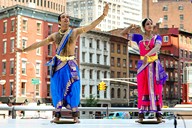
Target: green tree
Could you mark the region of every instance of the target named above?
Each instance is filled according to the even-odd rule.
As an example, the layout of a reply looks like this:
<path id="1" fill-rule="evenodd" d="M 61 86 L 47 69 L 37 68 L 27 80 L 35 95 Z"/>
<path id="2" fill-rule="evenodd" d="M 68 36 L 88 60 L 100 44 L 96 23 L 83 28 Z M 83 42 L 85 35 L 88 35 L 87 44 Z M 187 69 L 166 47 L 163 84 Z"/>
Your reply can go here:
<path id="1" fill-rule="evenodd" d="M 91 94 L 89 98 L 86 98 L 85 105 L 85 107 L 97 107 L 97 104 L 99 100 L 97 99 L 95 99 L 97 98 L 92 95 Z"/>

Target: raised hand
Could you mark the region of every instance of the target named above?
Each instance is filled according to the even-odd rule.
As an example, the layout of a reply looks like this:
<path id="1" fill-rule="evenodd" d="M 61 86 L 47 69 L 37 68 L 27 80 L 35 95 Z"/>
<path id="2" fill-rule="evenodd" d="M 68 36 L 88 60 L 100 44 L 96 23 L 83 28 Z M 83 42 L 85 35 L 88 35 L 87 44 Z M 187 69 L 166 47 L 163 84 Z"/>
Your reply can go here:
<path id="1" fill-rule="evenodd" d="M 107 16 L 109 7 L 108 4 L 109 3 L 107 3 L 104 8 L 103 13 L 104 16 Z"/>

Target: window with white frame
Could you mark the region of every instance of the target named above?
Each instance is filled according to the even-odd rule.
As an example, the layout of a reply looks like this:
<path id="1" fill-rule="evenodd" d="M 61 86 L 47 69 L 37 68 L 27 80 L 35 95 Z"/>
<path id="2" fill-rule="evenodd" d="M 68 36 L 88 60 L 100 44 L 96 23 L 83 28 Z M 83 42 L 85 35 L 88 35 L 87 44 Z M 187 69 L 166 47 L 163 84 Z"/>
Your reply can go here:
<path id="1" fill-rule="evenodd" d="M 27 23 L 28 20 L 27 19 L 23 19 L 23 31 L 26 32 L 27 32 L 28 26 L 28 21 Z"/>
<path id="2" fill-rule="evenodd" d="M 107 50 L 107 41 L 104 41 L 104 50 Z"/>
<path id="3" fill-rule="evenodd" d="M 107 55 L 104 55 L 104 65 L 107 65 Z"/>
<path id="4" fill-rule="evenodd" d="M 85 69 L 83 69 L 82 72 L 82 78 L 85 78 Z"/>
<path id="5" fill-rule="evenodd" d="M 90 38 L 89 41 L 89 47 L 92 48 L 92 40 L 94 39 Z"/>
<path id="6" fill-rule="evenodd" d="M 26 60 L 22 60 L 22 74 L 26 74 L 26 64 L 27 64 Z"/>
<path id="7" fill-rule="evenodd" d="M 92 58 L 93 54 L 91 52 L 89 57 L 90 63 L 92 63 Z"/>
<path id="8" fill-rule="evenodd" d="M 41 34 L 41 23 L 39 22 L 37 22 L 37 34 Z"/>
<path id="9" fill-rule="evenodd" d="M 97 47 L 97 49 L 100 49 L 100 40 L 98 38 L 96 41 Z"/>
<path id="10" fill-rule="evenodd" d="M 82 46 L 85 47 L 85 37 L 82 37 Z"/>
<path id="11" fill-rule="evenodd" d="M 54 25 L 50 24 L 48 26 L 48 35 L 52 34 L 53 30 L 53 26 Z"/>
<path id="12" fill-rule="evenodd" d="M 89 78 L 92 79 L 93 77 L 93 71 L 94 70 L 90 69 L 89 74 Z"/>
<path id="13" fill-rule="evenodd" d="M 3 85 L 2 90 L 2 96 L 5 96 L 6 92 L 6 87 L 7 86 Z"/>
<path id="14" fill-rule="evenodd" d="M 16 39 L 12 38 L 9 40 L 11 41 L 10 52 L 14 52 L 14 48 L 15 40 Z"/>
<path id="15" fill-rule="evenodd" d="M 5 41 L 7 40 L 3 41 L 3 54 L 6 54 L 7 50 L 7 41 Z"/>
<path id="16" fill-rule="evenodd" d="M 85 62 L 85 52 L 82 52 L 82 62 Z"/>
<path id="17" fill-rule="evenodd" d="M 98 69 L 97 74 L 97 79 L 100 79 L 100 71 Z"/>
<path id="18" fill-rule="evenodd" d="M 169 41 L 169 37 L 167 36 L 163 36 L 163 42 L 168 42 Z"/>
<path id="19" fill-rule="evenodd" d="M 50 84 L 47 84 L 47 95 L 48 97 L 51 96 L 50 88 Z"/>
<path id="20" fill-rule="evenodd" d="M 40 62 L 36 62 L 36 75 L 38 75 L 39 77 L 40 73 Z"/>
<path id="21" fill-rule="evenodd" d="M 14 74 L 14 60 L 10 60 L 10 74 Z"/>
<path id="22" fill-rule="evenodd" d="M 48 55 L 51 56 L 52 56 L 52 44 L 49 44 L 48 47 Z"/>
<path id="23" fill-rule="evenodd" d="M 10 96 L 14 95 L 13 94 L 13 86 L 14 82 L 10 81 Z"/>
<path id="24" fill-rule="evenodd" d="M 3 33 L 7 33 L 7 21 L 3 21 Z"/>
<path id="25" fill-rule="evenodd" d="M 22 48 L 26 48 L 27 46 L 27 39 L 22 39 Z"/>
<path id="26" fill-rule="evenodd" d="M 11 22 L 11 31 L 13 32 L 15 29 L 15 19 L 12 19 Z"/>
<path id="27" fill-rule="evenodd" d="M 3 61 L 2 64 L 2 75 L 6 75 L 6 61 Z"/>
<path id="28" fill-rule="evenodd" d="M 101 63 L 100 62 L 100 54 L 97 54 L 97 64 Z"/>
<path id="29" fill-rule="evenodd" d="M 21 94 L 24 95 L 25 95 L 26 91 L 26 82 L 21 82 Z"/>

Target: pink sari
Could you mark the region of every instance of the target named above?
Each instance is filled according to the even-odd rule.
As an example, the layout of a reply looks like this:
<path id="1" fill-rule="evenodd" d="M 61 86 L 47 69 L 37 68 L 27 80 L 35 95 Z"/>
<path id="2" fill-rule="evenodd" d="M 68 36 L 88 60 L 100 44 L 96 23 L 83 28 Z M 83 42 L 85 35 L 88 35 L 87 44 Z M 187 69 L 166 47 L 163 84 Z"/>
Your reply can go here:
<path id="1" fill-rule="evenodd" d="M 162 67 L 160 62 L 157 57 L 153 62 L 148 63 L 145 65 L 143 65 L 143 61 L 141 60 L 139 60 L 138 65 L 137 77 L 138 91 L 138 107 L 140 110 L 140 112 L 148 111 L 152 111 L 156 112 L 161 111 L 162 105 L 162 92 L 163 86 L 162 86 L 165 81 L 167 77 L 167 76 Z M 138 34 L 134 34 L 134 36 L 133 41 L 137 42 L 138 45 L 140 50 L 140 56 L 145 56 L 149 51 L 155 47 L 155 43 L 161 43 L 161 38 L 156 38 L 159 36 L 153 36 L 151 40 L 143 40 L 143 38 L 142 36 Z M 152 57 L 157 56 L 157 53 L 156 53 L 149 57 Z M 148 48 L 149 46 L 149 50 Z"/>

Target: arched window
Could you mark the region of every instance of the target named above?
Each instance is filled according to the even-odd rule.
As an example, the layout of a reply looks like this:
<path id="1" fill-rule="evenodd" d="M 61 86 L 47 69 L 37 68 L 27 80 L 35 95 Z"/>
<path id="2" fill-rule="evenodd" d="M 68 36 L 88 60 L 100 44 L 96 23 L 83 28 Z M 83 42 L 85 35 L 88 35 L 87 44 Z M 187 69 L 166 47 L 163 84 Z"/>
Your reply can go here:
<path id="1" fill-rule="evenodd" d="M 128 90 L 124 89 L 124 99 L 128 98 L 127 97 L 127 91 Z"/>
<path id="2" fill-rule="evenodd" d="M 118 88 L 117 93 L 117 98 L 120 98 L 120 88 Z"/>
<path id="3" fill-rule="evenodd" d="M 112 88 L 111 91 L 111 98 L 114 98 L 114 88 Z"/>

